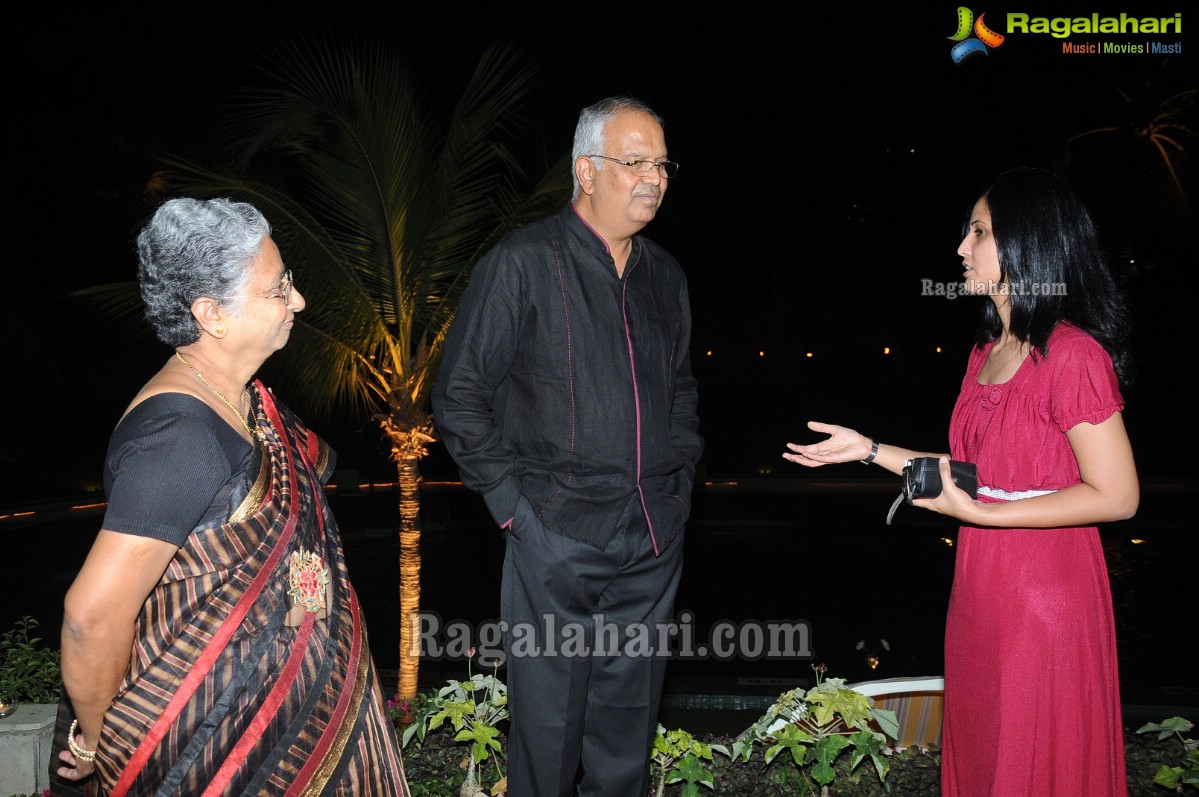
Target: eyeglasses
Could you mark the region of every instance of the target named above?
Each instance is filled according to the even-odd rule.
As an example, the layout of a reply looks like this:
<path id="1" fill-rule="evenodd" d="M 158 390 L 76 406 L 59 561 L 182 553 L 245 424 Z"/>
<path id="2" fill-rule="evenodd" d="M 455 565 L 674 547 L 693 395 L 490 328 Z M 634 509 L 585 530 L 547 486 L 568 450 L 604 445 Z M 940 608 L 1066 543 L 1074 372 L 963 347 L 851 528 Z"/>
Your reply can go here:
<path id="1" fill-rule="evenodd" d="M 293 277 L 291 269 L 287 269 L 283 275 L 279 286 L 264 298 L 282 298 L 285 305 L 290 305 L 293 291 Z"/>
<path id="2" fill-rule="evenodd" d="M 678 163 L 668 160 L 661 161 L 643 160 L 628 161 L 603 155 L 589 155 L 585 157 L 604 159 L 618 163 L 640 174 L 647 174 L 658 168 L 664 178 L 672 178 L 677 175 L 679 167 Z"/>
<path id="3" fill-rule="evenodd" d="M 245 295 L 231 298 L 250 298 L 283 299 L 285 305 L 290 306 L 292 297 L 294 284 L 292 271 L 289 269 L 283 273 L 282 278 L 278 286 L 264 296 L 260 294 Z"/>

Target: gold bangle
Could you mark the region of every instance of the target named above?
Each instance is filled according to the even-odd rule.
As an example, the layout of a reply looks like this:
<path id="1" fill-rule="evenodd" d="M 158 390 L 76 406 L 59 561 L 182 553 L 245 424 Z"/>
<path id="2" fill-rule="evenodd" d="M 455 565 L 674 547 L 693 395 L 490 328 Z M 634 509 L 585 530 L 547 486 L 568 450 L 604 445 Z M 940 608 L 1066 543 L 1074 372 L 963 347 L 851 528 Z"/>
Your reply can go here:
<path id="1" fill-rule="evenodd" d="M 94 762 L 98 752 L 87 750 L 78 745 L 75 739 L 75 734 L 78 724 L 78 719 L 73 721 L 68 734 L 68 746 L 72 754 L 80 761 L 90 763 Z"/>

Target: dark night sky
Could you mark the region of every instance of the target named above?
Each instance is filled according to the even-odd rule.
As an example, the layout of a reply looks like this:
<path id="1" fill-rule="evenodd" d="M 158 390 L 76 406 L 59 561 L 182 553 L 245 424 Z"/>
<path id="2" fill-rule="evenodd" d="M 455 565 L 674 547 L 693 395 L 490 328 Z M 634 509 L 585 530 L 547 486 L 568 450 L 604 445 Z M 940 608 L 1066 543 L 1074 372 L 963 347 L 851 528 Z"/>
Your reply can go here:
<path id="1" fill-rule="evenodd" d="M 538 68 L 540 82 L 528 110 L 531 153 L 566 151 L 578 108 L 606 95 L 628 92 L 643 97 L 665 117 L 672 158 L 683 164 L 658 219 L 645 231 L 677 255 L 689 273 L 696 321 L 695 344 L 710 472 L 782 465 L 777 453 L 810 416 L 850 424 L 900 444 L 941 446 L 978 306 L 919 296 L 920 279 L 957 280 L 961 216 L 985 184 L 1002 169 L 1024 163 L 1062 168 L 1084 193 L 1137 303 L 1140 382 L 1128 391 L 1128 422 L 1143 474 L 1195 473 L 1194 456 L 1171 442 L 1185 403 L 1174 377 L 1195 247 L 1195 216 L 1162 199 L 1163 172 L 1144 143 L 1119 130 L 1066 145 L 1070 137 L 1101 126 L 1124 127 L 1160 98 L 1199 86 L 1196 55 L 1067 56 L 1050 36 L 1011 35 L 1000 49 L 955 65 L 948 56 L 958 3 L 901 4 L 874 14 L 848 4 L 783 11 L 744 3 L 705 14 L 696 4 L 639 8 L 605 5 L 549 13 L 505 5 L 440 4 L 430 10 L 340 2 L 301 13 L 297 5 L 264 3 L 222 14 L 221 4 L 157 5 L 153 13 L 107 7 L 91 12 L 19 12 L 9 20 L 9 148 L 11 244 L 3 299 L 6 341 L 0 460 L 5 474 L 34 471 L 64 448 L 79 478 L 98 471 L 103 442 L 124 405 L 165 353 L 135 348 L 61 297 L 65 291 L 134 274 L 130 242 L 142 213 L 137 200 L 157 150 L 180 151 L 203 139 L 227 90 L 247 80 L 246 61 L 271 40 L 315 33 L 377 37 L 407 56 L 429 90 L 451 96 L 490 41 L 514 41 Z M 1050 16 L 1104 11 L 1104 4 L 975 6 L 996 27 L 1007 10 Z M 1153 0 L 1114 9 L 1169 17 L 1190 5 Z M 351 422 L 329 418 L 328 436 L 353 441 Z M 365 457 L 377 446 L 371 440 L 348 444 Z M 6 478 L 16 500 L 29 480 Z M 1194 165 L 1183 173 L 1195 197 Z"/>

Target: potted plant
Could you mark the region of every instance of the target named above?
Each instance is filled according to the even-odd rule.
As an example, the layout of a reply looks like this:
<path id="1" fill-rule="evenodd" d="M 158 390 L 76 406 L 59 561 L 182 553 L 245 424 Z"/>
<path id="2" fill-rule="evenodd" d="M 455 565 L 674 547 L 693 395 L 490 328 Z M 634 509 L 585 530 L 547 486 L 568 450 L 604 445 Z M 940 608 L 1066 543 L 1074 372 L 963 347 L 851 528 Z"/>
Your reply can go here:
<path id="1" fill-rule="evenodd" d="M 6 694 L 14 705 L 21 703 L 31 704 L 57 704 L 62 694 L 60 651 L 45 645 L 40 637 L 33 636 L 39 623 L 31 616 L 25 616 L 15 624 L 13 628 L 0 636 L 0 691 Z"/>
<path id="2" fill-rule="evenodd" d="M 47 762 L 50 756 L 57 704 L 62 694 L 60 652 L 35 635 L 38 623 L 33 617 L 25 616 L 10 630 L 0 636 L 0 703 L 4 709 L 0 716 L 12 714 L 7 720 L 0 720 L 0 794 L 26 793 L 32 788 L 36 794 L 49 786 Z"/>

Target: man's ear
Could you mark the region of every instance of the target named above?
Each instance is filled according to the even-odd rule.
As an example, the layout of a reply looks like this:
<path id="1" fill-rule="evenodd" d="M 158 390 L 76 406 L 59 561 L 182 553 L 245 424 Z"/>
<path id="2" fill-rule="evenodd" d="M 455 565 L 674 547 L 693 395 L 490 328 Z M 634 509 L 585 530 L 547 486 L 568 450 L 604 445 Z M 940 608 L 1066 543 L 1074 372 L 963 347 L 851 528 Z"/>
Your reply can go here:
<path id="1" fill-rule="evenodd" d="M 575 172 L 579 182 L 581 192 L 585 193 L 590 195 L 594 190 L 594 179 L 597 169 L 592 159 L 585 156 L 580 156 L 574 164 Z"/>

